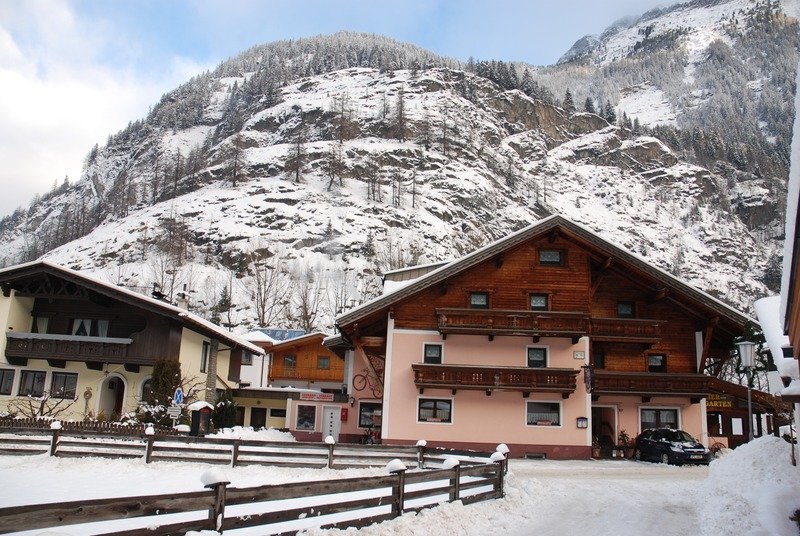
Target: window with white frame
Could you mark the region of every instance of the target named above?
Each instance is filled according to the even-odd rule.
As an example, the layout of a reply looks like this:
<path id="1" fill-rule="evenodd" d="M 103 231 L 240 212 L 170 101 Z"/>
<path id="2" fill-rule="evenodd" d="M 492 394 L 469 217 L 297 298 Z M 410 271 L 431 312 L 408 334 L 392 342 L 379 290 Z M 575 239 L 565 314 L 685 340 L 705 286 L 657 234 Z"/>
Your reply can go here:
<path id="1" fill-rule="evenodd" d="M 443 349 L 441 344 L 424 344 L 424 358 L 423 362 L 427 364 L 441 364 L 442 362 Z"/>
<path id="2" fill-rule="evenodd" d="M 665 428 L 678 429 L 678 410 L 671 408 L 642 408 L 640 412 L 640 422 L 642 430 L 654 428 Z"/>
<path id="3" fill-rule="evenodd" d="M 526 401 L 526 423 L 530 426 L 561 426 L 561 402 L 530 401 Z"/>
<path id="4" fill-rule="evenodd" d="M 548 352 L 546 347 L 527 347 L 527 366 L 533 368 L 547 368 L 547 354 Z"/>
<path id="5" fill-rule="evenodd" d="M 451 423 L 452 419 L 453 399 L 447 399 L 419 398 L 418 401 L 418 421 L 432 423 Z"/>

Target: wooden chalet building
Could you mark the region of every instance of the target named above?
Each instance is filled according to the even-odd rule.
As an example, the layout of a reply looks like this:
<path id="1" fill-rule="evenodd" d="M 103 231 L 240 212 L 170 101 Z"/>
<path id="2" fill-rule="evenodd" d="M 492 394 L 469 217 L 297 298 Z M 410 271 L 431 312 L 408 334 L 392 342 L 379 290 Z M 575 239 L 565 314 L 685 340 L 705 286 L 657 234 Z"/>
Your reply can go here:
<path id="1" fill-rule="evenodd" d="M 345 382 L 344 359 L 322 344 L 327 335 L 320 332 L 305 334 L 299 330 L 282 330 L 267 329 L 254 331 L 244 336 L 247 340 L 263 349 L 267 353 L 263 359 L 248 360 L 247 365 L 242 367 L 243 377 L 249 380 L 233 392 L 240 411 L 240 424 L 246 424 L 257 429 L 264 426 L 276 428 L 285 428 L 287 408 L 295 400 L 311 400 L 315 402 L 340 402 L 348 398 L 342 393 Z M 315 416 L 313 429 L 308 431 L 308 422 L 303 429 L 297 431 L 297 435 L 304 439 L 321 440 L 320 424 L 323 418 Z M 292 336 L 285 339 L 275 339 L 263 332 L 281 332 Z M 247 370 L 251 368 L 260 369 L 255 371 Z"/>
<path id="2" fill-rule="evenodd" d="M 246 353 L 264 354 L 260 348 L 185 310 L 47 261 L 37 261 L 0 270 L 0 322 L 6 334 L 0 339 L 0 411 L 7 411 L 9 402 L 18 398 L 50 396 L 52 401 L 62 400 L 70 407 L 58 417 L 78 420 L 88 417 L 116 418 L 123 413 L 135 410 L 149 384 L 155 362 L 160 359 L 172 359 L 180 362 L 184 382 L 200 386 L 199 398 L 213 402 L 217 389 L 237 387 L 242 356 Z"/>
<path id="3" fill-rule="evenodd" d="M 384 443 L 411 444 L 423 438 L 431 445 L 492 449 L 500 442 L 508 443 L 514 456 L 545 456 L 549 458 L 585 458 L 591 455 L 593 439 L 614 445 L 623 430 L 632 438 L 645 428 L 680 427 L 708 444 L 720 439 L 709 436 L 706 402 L 711 394 L 739 399 L 746 390 L 714 377 L 734 350 L 733 341 L 752 319 L 564 217 L 552 216 L 451 263 L 423 268 L 392 291 L 338 317 L 339 339 L 353 344 L 355 365 L 347 381 L 355 417 L 341 423 L 344 438 L 357 439 L 369 425 L 379 426 Z"/>

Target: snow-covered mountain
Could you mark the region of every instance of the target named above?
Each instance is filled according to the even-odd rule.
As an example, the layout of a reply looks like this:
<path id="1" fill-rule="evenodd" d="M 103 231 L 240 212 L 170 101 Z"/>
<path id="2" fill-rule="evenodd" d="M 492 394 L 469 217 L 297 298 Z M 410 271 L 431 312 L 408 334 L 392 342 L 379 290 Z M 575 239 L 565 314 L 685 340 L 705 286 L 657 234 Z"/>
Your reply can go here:
<path id="1" fill-rule="evenodd" d="M 258 324 L 313 328 L 330 327 L 333 315 L 379 292 L 382 270 L 454 258 L 552 212 L 564 214 L 729 302 L 746 308 L 774 278 L 784 183 L 782 177 L 741 171 L 729 164 L 707 168 L 689 162 L 656 137 L 613 124 L 593 113 L 571 112 L 542 99 L 529 71 L 520 75 L 501 63 L 515 90 L 477 74 L 485 71 L 377 36 L 343 33 L 337 35 L 258 46 L 165 95 L 147 118 L 133 124 L 90 152 L 83 177 L 75 184 L 65 184 L 0 222 L 4 264 L 41 256 L 147 292 L 155 283 L 170 300 L 187 299 L 195 311 L 242 329 Z"/>

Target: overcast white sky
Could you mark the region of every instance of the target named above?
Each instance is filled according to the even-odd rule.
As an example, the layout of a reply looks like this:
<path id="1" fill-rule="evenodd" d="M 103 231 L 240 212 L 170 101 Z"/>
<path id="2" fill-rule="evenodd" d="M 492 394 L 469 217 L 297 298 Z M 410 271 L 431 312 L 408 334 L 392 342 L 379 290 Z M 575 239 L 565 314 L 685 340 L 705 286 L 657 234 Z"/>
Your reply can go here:
<path id="1" fill-rule="evenodd" d="M 640 14 L 653 7 L 676 2 L 672 0 L 407 0 L 382 1 L 366 0 L 223 0 L 129 0 L 0 0 L 0 180 L 5 195 L 0 196 L 0 216 L 6 215 L 68 176 L 73 181 L 79 178 L 84 157 L 95 143 L 103 144 L 108 135 L 123 128 L 129 121 L 143 117 L 161 95 L 194 75 L 254 45 L 275 40 L 333 33 L 343 29 L 384 34 L 451 57 L 524 61 L 539 65 L 554 63 L 578 38 L 590 33 L 597 33 L 622 16 Z"/>

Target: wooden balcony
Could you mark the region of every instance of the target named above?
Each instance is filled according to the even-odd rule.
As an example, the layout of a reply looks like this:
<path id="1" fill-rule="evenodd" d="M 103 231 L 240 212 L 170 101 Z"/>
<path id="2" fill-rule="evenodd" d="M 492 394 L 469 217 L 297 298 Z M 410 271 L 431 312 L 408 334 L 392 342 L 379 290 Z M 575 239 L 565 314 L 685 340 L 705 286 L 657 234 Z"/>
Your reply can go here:
<path id="1" fill-rule="evenodd" d="M 135 358 L 127 355 L 128 346 L 133 342 L 131 338 L 121 338 L 78 336 L 57 334 L 44 334 L 17 332 L 7 332 L 5 356 L 11 360 L 44 359 L 49 360 L 106 363 L 152 365 L 155 359 L 150 358 Z"/>
<path id="2" fill-rule="evenodd" d="M 292 380 L 315 381 L 328 381 L 342 383 L 344 380 L 344 373 L 343 369 L 321 369 L 314 367 L 305 367 L 281 368 L 275 367 L 269 371 L 269 380 Z"/>
<path id="3" fill-rule="evenodd" d="M 436 309 L 439 331 L 443 336 L 450 333 L 459 334 L 473 334 L 486 335 L 491 338 L 501 335 L 514 335 L 544 337 L 549 336 L 567 337 L 576 339 L 589 333 L 589 317 L 585 313 L 563 312 L 548 312 L 517 310 L 504 310 L 456 308 Z"/>
<path id="4" fill-rule="evenodd" d="M 541 392 L 560 393 L 564 399 L 576 390 L 576 377 L 579 371 L 574 369 L 482 366 L 450 364 L 412 364 L 415 385 L 422 391 L 426 388 L 449 389 L 454 392 L 460 389 L 493 391 L 497 390 L 520 391 L 525 396 L 532 392 Z"/>
<path id="5" fill-rule="evenodd" d="M 633 342 L 649 344 L 654 344 L 660 341 L 661 337 L 661 325 L 663 321 L 648 319 L 635 319 L 631 318 L 627 319 L 617 318 L 591 318 L 591 336 L 594 341 L 627 342 Z"/>
<path id="6" fill-rule="evenodd" d="M 648 373 L 620 372 L 595 369 L 593 372 L 592 395 L 613 394 L 622 395 L 659 396 L 671 395 L 686 396 L 697 398 L 704 398 L 712 391 L 711 385 L 713 377 L 697 374 Z"/>
<path id="7" fill-rule="evenodd" d="M 662 321 L 648 319 L 594 318 L 583 312 L 570 312 L 457 308 L 436 308 L 438 330 L 445 338 L 447 334 L 471 334 L 486 335 L 490 338 L 503 335 L 539 337 L 568 337 L 577 342 L 578 338 L 587 335 L 598 341 L 630 342 L 635 343 L 654 344 L 660 341 Z"/>

